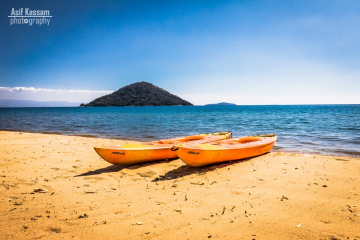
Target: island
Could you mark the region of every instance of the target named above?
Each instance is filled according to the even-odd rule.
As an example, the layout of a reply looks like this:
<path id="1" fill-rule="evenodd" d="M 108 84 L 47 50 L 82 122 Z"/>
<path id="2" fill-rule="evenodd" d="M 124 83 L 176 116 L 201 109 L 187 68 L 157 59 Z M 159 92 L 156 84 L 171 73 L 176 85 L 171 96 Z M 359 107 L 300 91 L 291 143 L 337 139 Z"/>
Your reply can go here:
<path id="1" fill-rule="evenodd" d="M 207 104 L 204 106 L 235 106 L 237 105 L 232 103 L 220 102 L 222 103 L 211 104 Z"/>
<path id="2" fill-rule="evenodd" d="M 81 104 L 80 107 L 91 107 L 114 106 L 192 106 L 193 104 L 171 93 L 150 83 L 146 82 L 137 82 L 123 87 L 116 91 L 110 94 L 101 97 L 94 100 L 87 104 Z"/>

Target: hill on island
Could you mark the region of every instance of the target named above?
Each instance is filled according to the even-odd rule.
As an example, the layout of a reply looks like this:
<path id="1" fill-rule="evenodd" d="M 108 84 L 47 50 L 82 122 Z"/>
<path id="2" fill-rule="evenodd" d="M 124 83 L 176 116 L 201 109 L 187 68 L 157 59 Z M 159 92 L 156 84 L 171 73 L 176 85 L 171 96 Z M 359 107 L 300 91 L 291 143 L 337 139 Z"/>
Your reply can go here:
<path id="1" fill-rule="evenodd" d="M 137 82 L 123 87 L 116 91 L 108 95 L 103 96 L 94 100 L 87 104 L 81 104 L 80 106 L 88 107 L 95 106 L 174 106 L 181 105 L 185 106 L 194 105 L 189 102 L 158 87 L 150 83 L 146 82 Z"/>
<path id="2" fill-rule="evenodd" d="M 212 104 L 207 104 L 204 106 L 235 106 L 237 105 L 232 103 L 220 102 L 222 103 Z"/>

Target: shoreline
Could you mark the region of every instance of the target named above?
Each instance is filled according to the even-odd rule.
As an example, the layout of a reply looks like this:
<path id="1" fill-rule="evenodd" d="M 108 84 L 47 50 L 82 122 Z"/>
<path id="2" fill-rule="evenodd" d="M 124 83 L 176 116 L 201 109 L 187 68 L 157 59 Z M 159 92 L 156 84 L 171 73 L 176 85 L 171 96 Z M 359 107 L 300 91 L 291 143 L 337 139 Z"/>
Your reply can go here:
<path id="1" fill-rule="evenodd" d="M 45 134 L 62 136 L 77 137 L 93 138 L 100 139 L 112 140 L 129 141 L 138 141 L 133 139 L 119 138 L 103 138 L 99 136 L 95 135 L 89 135 L 85 134 L 81 135 L 71 135 L 63 134 L 56 132 L 33 132 L 22 130 L 8 130 L 0 129 L 0 132 L 4 131 L 5 132 L 23 133 L 40 134 Z"/>
<path id="2" fill-rule="evenodd" d="M 0 239 L 115 239 L 120 237 L 124 239 L 300 239 L 360 239 L 358 228 L 360 221 L 359 184 L 360 158 L 344 157 L 338 161 L 337 157 L 309 154 L 274 152 L 247 159 L 210 165 L 196 168 L 187 166 L 179 159 L 146 163 L 130 166 L 122 166 L 112 165 L 100 158 L 92 148 L 96 145 L 116 144 L 124 141 L 112 139 L 103 139 L 61 135 L 0 131 L 0 209 L 2 217 L 0 221 Z"/>

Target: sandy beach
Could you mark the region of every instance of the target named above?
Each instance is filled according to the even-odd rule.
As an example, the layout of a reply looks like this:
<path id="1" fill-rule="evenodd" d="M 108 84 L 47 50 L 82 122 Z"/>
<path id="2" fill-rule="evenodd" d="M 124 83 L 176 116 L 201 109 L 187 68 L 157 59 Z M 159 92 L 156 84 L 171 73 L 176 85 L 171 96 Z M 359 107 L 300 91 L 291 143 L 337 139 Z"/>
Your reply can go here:
<path id="1" fill-rule="evenodd" d="M 290 153 L 274 152 L 241 161 L 236 161 L 196 168 L 186 166 L 181 160 L 155 162 L 126 167 L 112 165 L 101 159 L 92 148 L 95 146 L 120 143 L 124 141 L 85 137 L 0 131 L 0 212 L 0 239 L 226 239 L 360 239 L 360 158 Z"/>

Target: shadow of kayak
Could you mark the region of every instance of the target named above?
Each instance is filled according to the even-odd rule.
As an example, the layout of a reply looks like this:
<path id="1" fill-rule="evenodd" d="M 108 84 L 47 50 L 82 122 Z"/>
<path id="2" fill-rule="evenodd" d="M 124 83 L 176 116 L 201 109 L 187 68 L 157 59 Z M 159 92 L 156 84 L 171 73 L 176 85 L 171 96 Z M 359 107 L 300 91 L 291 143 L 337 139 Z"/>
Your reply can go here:
<path id="1" fill-rule="evenodd" d="M 217 163 L 209 165 L 198 167 L 194 167 L 186 165 L 180 166 L 179 168 L 172 170 L 168 172 L 164 175 L 161 175 L 152 180 L 152 182 L 164 181 L 169 180 L 177 179 L 182 177 L 194 174 L 196 174 L 200 175 L 200 174 L 213 171 L 219 168 L 222 168 L 230 166 L 239 163 L 248 161 L 264 155 L 269 154 L 267 153 L 261 155 L 239 160 L 225 162 Z"/>
<path id="2" fill-rule="evenodd" d="M 82 177 L 87 176 L 98 175 L 103 173 L 107 173 L 118 172 L 124 169 L 137 169 L 141 168 L 158 164 L 163 163 L 167 163 L 177 159 L 179 158 L 176 158 L 174 159 L 155 161 L 144 163 L 133 165 L 128 166 L 116 165 L 111 165 L 107 167 L 98 169 L 93 171 L 91 171 L 77 175 L 73 176 L 76 177 Z"/>

